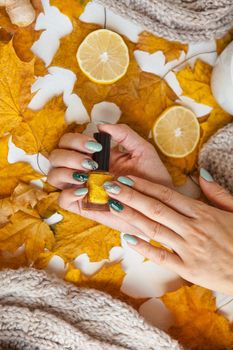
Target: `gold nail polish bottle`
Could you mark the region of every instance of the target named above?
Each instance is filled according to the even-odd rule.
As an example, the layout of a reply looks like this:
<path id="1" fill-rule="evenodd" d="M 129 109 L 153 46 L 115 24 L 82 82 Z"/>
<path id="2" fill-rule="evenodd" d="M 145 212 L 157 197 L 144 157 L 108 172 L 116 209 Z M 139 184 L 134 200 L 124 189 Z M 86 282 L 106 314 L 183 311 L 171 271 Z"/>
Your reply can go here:
<path id="1" fill-rule="evenodd" d="M 109 197 L 103 186 L 104 182 L 113 180 L 113 176 L 109 172 L 110 147 L 111 137 L 109 134 L 102 132 L 93 134 L 96 141 L 102 145 L 102 151 L 93 154 L 93 160 L 97 162 L 99 166 L 98 169 L 89 173 L 89 177 L 87 182 L 88 192 L 82 203 L 82 209 L 86 210 L 97 211 L 109 211 L 109 207 L 108 202 Z"/>

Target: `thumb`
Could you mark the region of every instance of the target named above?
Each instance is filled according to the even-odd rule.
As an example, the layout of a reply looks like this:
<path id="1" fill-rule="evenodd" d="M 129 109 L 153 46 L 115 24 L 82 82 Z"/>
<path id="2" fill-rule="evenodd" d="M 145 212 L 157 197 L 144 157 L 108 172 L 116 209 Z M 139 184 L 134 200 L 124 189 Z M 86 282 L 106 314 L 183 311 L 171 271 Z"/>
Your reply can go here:
<path id="1" fill-rule="evenodd" d="M 141 151 L 148 147 L 150 144 L 140 136 L 128 126 L 124 124 L 117 124 L 113 125 L 109 124 L 104 124 L 106 125 L 98 125 L 99 130 L 105 132 L 109 133 L 112 137 L 113 140 L 122 146 L 130 153 L 140 152 Z"/>
<path id="2" fill-rule="evenodd" d="M 217 207 L 224 210 L 228 211 L 233 212 L 233 196 L 222 187 L 216 183 L 211 175 L 206 169 L 202 168 L 200 170 L 200 177 L 199 182 L 202 190 L 206 197 Z"/>

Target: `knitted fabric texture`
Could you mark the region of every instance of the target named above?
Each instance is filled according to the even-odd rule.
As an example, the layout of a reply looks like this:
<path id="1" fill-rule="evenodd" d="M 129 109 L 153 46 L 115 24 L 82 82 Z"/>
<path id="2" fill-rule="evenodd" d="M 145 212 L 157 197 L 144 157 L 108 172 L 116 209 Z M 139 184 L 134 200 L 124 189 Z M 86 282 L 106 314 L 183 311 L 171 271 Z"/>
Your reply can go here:
<path id="1" fill-rule="evenodd" d="M 172 340 L 168 335 L 146 323 L 144 319 L 133 309 L 126 304 L 104 293 L 91 289 L 78 288 L 42 271 L 24 268 L 17 270 L 1 270 L 0 275 L 0 346 L 1 350 L 72 350 L 155 350 L 180 350 L 181 348 L 176 341 Z"/>
<path id="2" fill-rule="evenodd" d="M 233 195 L 233 122 L 221 129 L 213 136 L 210 139 L 204 146 L 201 151 L 199 155 L 199 166 L 204 168 L 209 171 L 217 183 L 218 183 L 226 189 Z"/>
<path id="3" fill-rule="evenodd" d="M 154 33 L 159 36 L 172 40 L 177 40 L 183 42 L 197 41 L 218 38 L 224 35 L 233 25 L 233 0 L 94 0 L 99 3 L 125 17 L 145 29 Z"/>

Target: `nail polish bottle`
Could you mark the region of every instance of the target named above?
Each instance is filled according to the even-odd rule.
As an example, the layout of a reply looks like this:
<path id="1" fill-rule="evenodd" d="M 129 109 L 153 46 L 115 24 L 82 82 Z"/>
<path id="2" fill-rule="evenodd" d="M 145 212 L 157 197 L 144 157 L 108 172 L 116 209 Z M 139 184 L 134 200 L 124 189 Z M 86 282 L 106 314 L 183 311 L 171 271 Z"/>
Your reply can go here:
<path id="1" fill-rule="evenodd" d="M 113 180 L 113 176 L 109 172 L 110 147 L 111 137 L 109 134 L 102 132 L 93 134 L 96 141 L 102 145 L 102 151 L 93 154 L 93 160 L 99 164 L 98 169 L 89 173 L 89 177 L 87 182 L 88 192 L 82 203 L 82 207 L 84 210 L 99 211 L 109 211 L 109 207 L 108 202 L 109 197 L 103 186 L 104 182 Z"/>

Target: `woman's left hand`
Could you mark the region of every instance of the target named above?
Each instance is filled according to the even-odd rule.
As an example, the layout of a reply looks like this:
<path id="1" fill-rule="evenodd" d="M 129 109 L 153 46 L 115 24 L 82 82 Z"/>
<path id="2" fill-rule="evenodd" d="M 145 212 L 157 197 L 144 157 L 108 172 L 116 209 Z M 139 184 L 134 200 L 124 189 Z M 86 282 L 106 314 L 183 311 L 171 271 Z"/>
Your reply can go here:
<path id="1" fill-rule="evenodd" d="M 150 239 L 171 248 L 173 252 L 160 248 L 155 247 L 149 243 L 135 235 L 125 235 L 124 237 L 130 246 L 146 257 L 155 262 L 168 267 L 190 282 L 195 283 L 207 288 L 233 295 L 233 197 L 221 187 L 215 183 L 209 174 L 204 169 L 202 172 L 206 179 L 200 177 L 200 184 L 205 194 L 218 208 L 211 206 L 199 201 L 184 196 L 169 188 L 133 176 L 129 176 L 134 182 L 133 189 L 118 182 L 107 183 L 105 187 L 111 197 L 109 202 L 112 213 L 128 222 L 132 222 L 134 226 Z"/>

